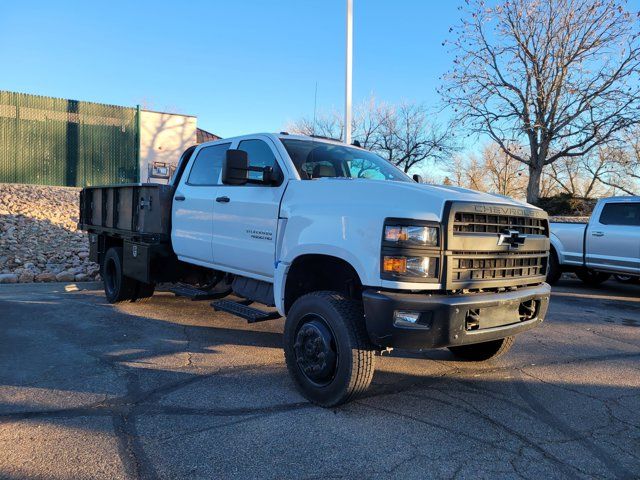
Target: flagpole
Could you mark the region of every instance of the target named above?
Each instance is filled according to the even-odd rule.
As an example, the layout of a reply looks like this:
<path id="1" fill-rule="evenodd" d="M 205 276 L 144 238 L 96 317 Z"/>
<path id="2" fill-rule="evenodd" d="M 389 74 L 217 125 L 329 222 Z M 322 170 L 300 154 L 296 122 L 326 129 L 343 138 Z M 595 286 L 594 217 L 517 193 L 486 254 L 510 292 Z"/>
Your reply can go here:
<path id="1" fill-rule="evenodd" d="M 345 112 L 344 135 L 345 143 L 350 144 L 352 143 L 351 136 L 352 112 L 352 57 L 353 35 L 352 29 L 353 25 L 353 0 L 347 0 L 346 25 L 346 79 L 345 86 Z"/>

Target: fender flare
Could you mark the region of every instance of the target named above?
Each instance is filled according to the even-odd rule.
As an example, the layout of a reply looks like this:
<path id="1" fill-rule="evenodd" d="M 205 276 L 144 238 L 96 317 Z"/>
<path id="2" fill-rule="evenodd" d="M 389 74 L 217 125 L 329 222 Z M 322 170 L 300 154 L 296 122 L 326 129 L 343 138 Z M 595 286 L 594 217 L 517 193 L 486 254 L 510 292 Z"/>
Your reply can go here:
<path id="1" fill-rule="evenodd" d="M 330 245 L 314 244 L 301 245 L 291 251 L 287 258 L 276 262 L 274 276 L 274 297 L 275 305 L 279 313 L 284 316 L 285 312 L 284 303 L 287 277 L 290 268 L 297 259 L 305 255 L 324 255 L 330 257 L 336 258 L 343 261 L 352 267 L 363 284 L 364 272 L 364 268 L 357 258 L 347 250 Z"/>
<path id="2" fill-rule="evenodd" d="M 552 255 L 554 250 L 556 254 L 559 263 L 561 266 L 564 262 L 564 259 L 562 247 L 562 243 L 556 235 L 551 232 L 550 239 L 550 250 L 549 255 Z"/>

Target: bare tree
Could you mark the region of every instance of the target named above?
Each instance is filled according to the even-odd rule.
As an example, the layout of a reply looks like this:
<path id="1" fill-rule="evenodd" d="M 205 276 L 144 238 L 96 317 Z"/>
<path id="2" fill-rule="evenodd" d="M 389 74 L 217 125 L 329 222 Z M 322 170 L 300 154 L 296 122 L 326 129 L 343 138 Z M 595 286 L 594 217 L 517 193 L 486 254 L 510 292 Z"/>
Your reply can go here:
<path id="1" fill-rule="evenodd" d="M 580 159 L 570 158 L 562 159 L 545 167 L 540 184 L 540 198 L 549 197 L 563 193 L 582 198 L 591 198 L 613 195 L 615 190 L 609 186 L 613 182 L 628 185 L 611 172 L 623 170 L 613 166 L 619 159 L 628 157 L 621 154 L 620 149 L 609 149 L 607 154 L 602 153 L 602 148 L 595 153 Z M 484 147 L 480 158 L 472 154 L 466 157 L 454 156 L 447 180 L 453 184 L 481 191 L 490 192 L 517 198 L 525 198 L 528 181 L 528 172 L 525 165 L 506 154 L 498 144 L 490 143 Z M 517 151 L 522 147 L 510 146 L 511 151 Z M 629 148 L 624 155 L 629 155 Z"/>
<path id="2" fill-rule="evenodd" d="M 394 111 L 393 107 L 383 102 L 377 102 L 373 95 L 368 100 L 364 101 L 356 106 L 353 117 L 352 124 L 352 138 L 358 141 L 363 148 L 372 149 L 376 147 L 378 139 L 388 118 L 393 115 Z"/>
<path id="3" fill-rule="evenodd" d="M 473 154 L 463 157 L 456 155 L 453 160 L 449 175 L 445 180 L 456 185 L 480 191 L 496 193 L 512 197 L 523 197 L 526 189 L 526 168 L 519 162 L 504 153 L 497 144 L 492 143 L 483 147 L 481 158 Z"/>
<path id="4" fill-rule="evenodd" d="M 467 164 L 465 172 L 467 184 L 466 187 L 474 190 L 488 192 L 489 188 L 487 184 L 486 172 L 481 161 L 476 156 L 472 156 Z"/>
<path id="5" fill-rule="evenodd" d="M 376 102 L 376 98 L 372 97 L 356 107 L 352 127 L 352 138 L 360 143 L 362 147 L 373 151 L 406 172 L 423 167 L 429 161 L 438 161 L 452 154 L 456 149 L 450 128 L 441 128 L 429 120 L 429 112 L 423 104 L 403 103 L 396 105 Z M 318 114 L 315 119 L 303 118 L 287 126 L 287 131 L 308 135 L 320 135 L 332 138 L 341 138 L 343 131 L 343 123 L 341 115 L 336 112 Z"/>
<path id="6" fill-rule="evenodd" d="M 450 173 L 450 176 L 446 177 L 444 183 L 458 186 L 484 192 L 489 191 L 489 186 L 487 180 L 487 175 L 481 160 L 475 155 L 471 155 L 464 157 L 458 155 L 454 156 Z"/>
<path id="7" fill-rule="evenodd" d="M 545 170 L 541 178 L 540 187 L 540 198 L 545 198 L 550 197 L 556 195 L 560 193 L 560 189 L 556 181 L 549 176 Z"/>
<path id="8" fill-rule="evenodd" d="M 438 161 L 451 155 L 456 149 L 451 131 L 448 127 L 444 129 L 429 120 L 429 111 L 423 104 L 409 103 L 402 103 L 390 111 L 386 110 L 379 133 L 375 149 L 391 162 L 406 172 L 428 160 Z"/>
<path id="9" fill-rule="evenodd" d="M 329 112 L 320 112 L 315 118 L 304 117 L 287 125 L 285 129 L 291 133 L 303 135 L 316 135 L 336 139 L 341 139 L 343 135 L 343 131 L 344 123 L 342 117 L 338 111 L 331 111 Z"/>
<path id="10" fill-rule="evenodd" d="M 496 143 L 491 143 L 483 148 L 483 164 L 490 187 L 490 191 L 503 195 L 511 197 L 523 197 L 526 190 L 527 179 L 525 166 L 506 153 Z M 515 151 L 519 151 L 519 147 L 510 147 Z"/>
<path id="11" fill-rule="evenodd" d="M 600 174 L 599 178 L 602 183 L 612 188 L 614 192 L 617 191 L 630 195 L 635 195 L 640 194 L 640 136 L 640 128 L 636 128 L 629 132 L 625 136 L 625 142 L 621 145 L 607 147 L 602 149 L 599 154 L 607 159 L 603 170 Z"/>
<path id="12" fill-rule="evenodd" d="M 377 137 L 380 133 L 381 126 L 388 115 L 392 114 L 393 109 L 384 103 L 378 103 L 373 95 L 371 97 L 355 106 L 352 122 L 352 138 L 359 141 L 363 148 L 371 148 L 375 146 Z M 336 110 L 319 112 L 315 117 L 303 117 L 296 121 L 289 124 L 285 127 L 288 132 L 304 135 L 316 135 L 339 140 L 343 138 L 344 130 L 344 123 L 342 114 Z"/>
<path id="13" fill-rule="evenodd" d="M 593 151 L 581 158 L 574 158 L 572 157 L 564 158 L 546 167 L 543 176 L 547 176 L 554 182 L 557 187 L 558 193 L 561 192 L 567 193 L 575 197 L 588 198 L 592 198 L 606 195 L 611 193 L 609 188 L 606 187 L 604 181 L 608 171 L 611 160 L 608 155 L 603 154 L 603 148 Z"/>
<path id="14" fill-rule="evenodd" d="M 637 17 L 626 10 L 624 3 L 616 0 L 510 0 L 488 7 L 483 0 L 468 0 L 468 15 L 456 29 L 453 49 L 455 56 L 452 69 L 445 77 L 445 84 L 441 91 L 443 98 L 453 107 L 456 119 L 475 133 L 485 134 L 497 142 L 506 154 L 528 166 L 527 201 L 537 203 L 543 168 L 563 158 L 581 157 L 597 147 L 613 141 L 620 132 L 640 121 L 640 86 L 637 81 L 640 56 Z M 526 153 L 514 152 L 508 146 L 514 142 L 528 146 Z"/>
<path id="15" fill-rule="evenodd" d="M 466 187 L 466 168 L 465 160 L 459 155 L 455 155 L 452 160 L 450 164 L 450 170 L 448 171 L 448 175 L 444 177 L 443 184 L 446 185 L 452 185 L 462 187 Z"/>

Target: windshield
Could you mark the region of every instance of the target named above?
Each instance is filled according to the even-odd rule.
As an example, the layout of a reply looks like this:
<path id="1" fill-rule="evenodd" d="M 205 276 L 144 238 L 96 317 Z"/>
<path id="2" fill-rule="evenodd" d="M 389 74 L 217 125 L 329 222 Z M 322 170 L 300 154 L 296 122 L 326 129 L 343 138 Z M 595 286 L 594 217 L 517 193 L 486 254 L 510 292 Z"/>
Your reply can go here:
<path id="1" fill-rule="evenodd" d="M 309 140 L 291 139 L 281 139 L 286 149 L 302 179 L 316 179 L 325 177 L 340 178 L 386 180 L 412 182 L 411 178 L 382 158 L 368 151 L 334 144 Z"/>

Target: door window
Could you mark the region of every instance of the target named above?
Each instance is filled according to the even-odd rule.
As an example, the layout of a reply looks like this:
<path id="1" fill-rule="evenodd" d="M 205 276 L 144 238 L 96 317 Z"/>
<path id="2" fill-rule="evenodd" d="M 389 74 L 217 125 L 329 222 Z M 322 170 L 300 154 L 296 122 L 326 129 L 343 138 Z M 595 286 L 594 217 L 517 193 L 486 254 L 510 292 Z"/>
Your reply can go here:
<path id="1" fill-rule="evenodd" d="M 195 186 L 212 186 L 219 185 L 219 179 L 226 153 L 231 143 L 203 147 L 199 152 L 194 162 L 188 177 L 187 184 Z"/>
<path id="2" fill-rule="evenodd" d="M 279 178 L 280 169 L 277 163 L 274 153 L 266 142 L 256 139 L 244 140 L 240 142 L 238 149 L 247 152 L 250 166 L 257 167 L 262 167 L 269 166 L 273 168 L 274 176 L 275 178 Z M 249 179 L 256 180 L 262 180 L 263 176 L 261 172 L 249 171 Z"/>
<path id="3" fill-rule="evenodd" d="M 640 203 L 628 203 L 609 203 L 604 206 L 600 218 L 600 223 L 606 225 L 639 226 L 640 226 Z"/>

